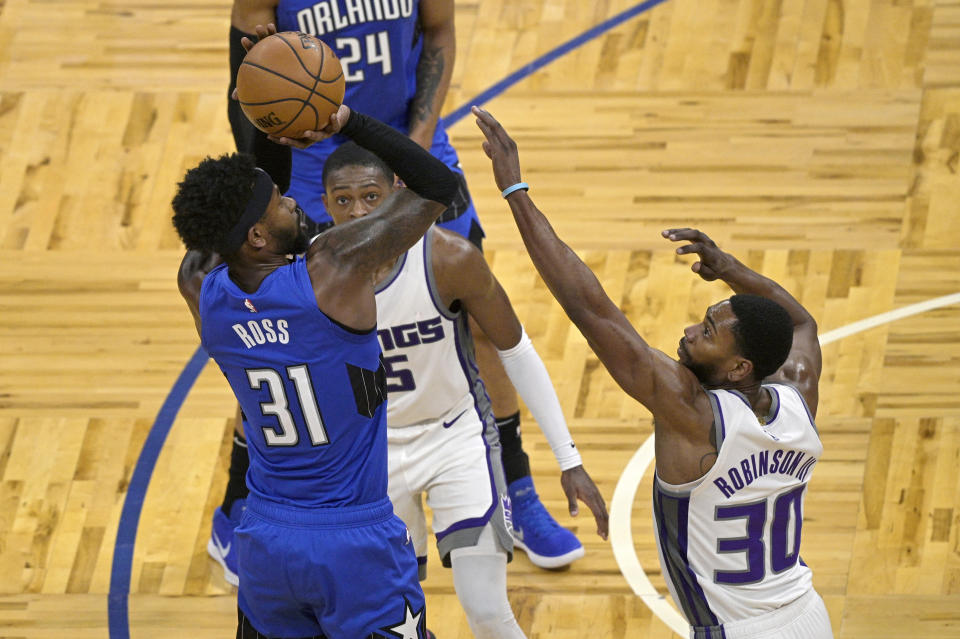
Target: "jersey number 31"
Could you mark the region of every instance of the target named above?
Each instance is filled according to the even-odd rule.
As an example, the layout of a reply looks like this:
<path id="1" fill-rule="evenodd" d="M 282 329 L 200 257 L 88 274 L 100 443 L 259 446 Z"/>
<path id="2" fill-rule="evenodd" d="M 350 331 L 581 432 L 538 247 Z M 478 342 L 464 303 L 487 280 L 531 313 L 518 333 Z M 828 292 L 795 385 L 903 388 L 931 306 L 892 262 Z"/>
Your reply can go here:
<path id="1" fill-rule="evenodd" d="M 279 372 L 271 368 L 246 369 L 248 381 L 251 389 L 260 390 L 265 382 L 272 400 L 259 403 L 264 416 L 271 415 L 277 417 L 278 427 L 268 426 L 262 428 L 267 446 L 296 446 L 299 442 L 299 435 L 290 407 L 284 383 Z M 311 442 L 314 447 L 329 443 L 324 423 L 315 395 L 307 365 L 286 366 L 286 375 L 293 383 Z"/>

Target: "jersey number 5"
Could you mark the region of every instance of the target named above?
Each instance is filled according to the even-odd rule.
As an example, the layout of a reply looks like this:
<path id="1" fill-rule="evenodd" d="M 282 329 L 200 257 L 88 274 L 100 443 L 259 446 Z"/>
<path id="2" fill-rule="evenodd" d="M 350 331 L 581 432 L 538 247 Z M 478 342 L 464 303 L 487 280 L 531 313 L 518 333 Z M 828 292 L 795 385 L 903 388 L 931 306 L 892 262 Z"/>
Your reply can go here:
<path id="1" fill-rule="evenodd" d="M 267 446 L 296 446 L 299 442 L 299 436 L 280 373 L 273 368 L 246 369 L 248 381 L 251 389 L 260 390 L 265 382 L 270 395 L 270 401 L 260 403 L 261 411 L 264 416 L 272 415 L 277 418 L 279 428 L 271 426 L 262 427 Z M 308 369 L 306 364 L 286 367 L 286 375 L 293 383 L 311 442 L 314 447 L 329 443 L 324 423 L 315 395 Z"/>
<path id="2" fill-rule="evenodd" d="M 740 585 L 761 582 L 766 576 L 766 542 L 769 541 L 770 567 L 775 575 L 793 567 L 799 559 L 802 519 L 802 498 L 806 484 L 779 495 L 774 502 L 773 517 L 768 532 L 765 527 L 767 516 L 767 500 L 732 506 L 716 507 L 715 521 L 741 519 L 746 519 L 746 537 L 717 539 L 717 553 L 745 553 L 747 568 L 742 571 L 714 571 L 714 583 Z M 790 551 L 789 529 L 793 519 L 793 543 Z"/>

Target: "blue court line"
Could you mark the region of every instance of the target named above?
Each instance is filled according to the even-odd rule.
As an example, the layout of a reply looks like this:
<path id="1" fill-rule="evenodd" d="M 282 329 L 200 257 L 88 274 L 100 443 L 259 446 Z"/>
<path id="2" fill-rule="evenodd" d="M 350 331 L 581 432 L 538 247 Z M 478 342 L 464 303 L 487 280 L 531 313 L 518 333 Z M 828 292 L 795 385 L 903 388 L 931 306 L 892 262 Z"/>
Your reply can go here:
<path id="1" fill-rule="evenodd" d="M 477 95 L 441 119 L 442 124 L 446 129 L 458 122 L 469 113 L 471 106 L 483 104 L 496 97 L 514 85 L 553 61 L 628 20 L 661 4 L 664 0 L 647 0 L 616 15 L 562 44 L 512 73 L 504 79 Z"/>
<path id="2" fill-rule="evenodd" d="M 135 465 L 120 517 L 114 551 L 108 600 L 109 639 L 129 639 L 128 599 L 135 539 L 145 494 L 159 455 L 176 416 L 189 391 L 208 360 L 207 353 L 198 347 L 171 389 L 153 424 Z M 443 127 L 448 128 L 467 115 L 471 106 L 483 104 L 499 95 L 518 82 L 560 57 L 609 30 L 665 1 L 661 0 L 647 0 L 599 24 L 559 46 L 506 77 L 441 119 Z"/>
<path id="3" fill-rule="evenodd" d="M 208 360 L 207 353 L 199 346 L 179 376 L 159 411 L 142 448 L 133 471 L 120 517 L 113 558 L 108 604 L 109 638 L 114 639 L 129 639 L 128 606 L 128 597 L 135 540 L 143 502 L 154 467 L 177 414 L 191 388 Z"/>

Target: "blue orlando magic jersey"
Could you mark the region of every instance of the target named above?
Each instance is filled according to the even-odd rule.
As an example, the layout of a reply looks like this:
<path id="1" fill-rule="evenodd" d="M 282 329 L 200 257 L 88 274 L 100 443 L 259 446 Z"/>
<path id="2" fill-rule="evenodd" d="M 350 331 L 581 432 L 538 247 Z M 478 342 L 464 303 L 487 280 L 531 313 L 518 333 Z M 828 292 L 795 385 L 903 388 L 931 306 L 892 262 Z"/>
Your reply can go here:
<path id="1" fill-rule="evenodd" d="M 345 104 L 399 129 L 406 131 L 409 103 L 416 90 L 416 70 L 422 47 L 422 40 L 418 33 L 418 0 L 279 0 L 276 10 L 278 29 L 282 31 L 302 31 L 318 37 L 331 47 L 340 59 L 346 82 Z"/>
<path id="2" fill-rule="evenodd" d="M 213 269 L 203 281 L 199 304 L 202 345 L 219 366 L 229 382 L 247 419 L 246 435 L 250 459 L 247 481 L 252 494 L 283 504 L 302 506 L 338 506 L 368 504 L 385 499 L 387 483 L 385 381 L 376 331 L 357 333 L 338 325 L 318 309 L 304 257 L 269 274 L 255 293 L 244 293 L 230 278 L 225 264 Z"/>
<path id="3" fill-rule="evenodd" d="M 353 109 L 376 118 L 405 133 L 409 133 L 409 111 L 416 89 L 416 72 L 422 48 L 422 39 L 418 27 L 418 0 L 279 0 L 276 10 L 277 26 L 280 31 L 301 31 L 317 36 L 334 50 L 341 62 L 346 82 L 344 103 Z M 330 222 L 320 197 L 324 190 L 321 178 L 323 164 L 335 148 L 347 140 L 341 136 L 335 136 L 303 150 L 292 149 L 291 187 L 288 192 L 311 218 L 319 222 Z M 430 153 L 459 172 L 459 161 L 443 127 L 437 124 Z"/>

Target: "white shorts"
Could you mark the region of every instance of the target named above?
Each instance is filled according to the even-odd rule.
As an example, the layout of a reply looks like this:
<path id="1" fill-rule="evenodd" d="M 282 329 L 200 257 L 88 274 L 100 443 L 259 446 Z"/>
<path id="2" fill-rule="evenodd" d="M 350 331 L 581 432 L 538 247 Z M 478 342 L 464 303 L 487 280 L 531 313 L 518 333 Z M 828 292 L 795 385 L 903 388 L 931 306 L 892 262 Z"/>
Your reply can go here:
<path id="1" fill-rule="evenodd" d="M 449 567 L 451 549 L 475 546 L 485 525 L 489 522 L 501 547 L 512 556 L 512 538 L 510 534 L 510 503 L 503 470 L 498 432 L 492 422 L 485 428 L 470 397 L 435 422 L 403 427 L 388 427 L 388 492 L 396 513 L 409 529 L 420 565 L 421 579 L 426 575 L 427 526 L 422 496 L 426 494 L 426 502 L 433 514 L 432 528 L 436 536 L 438 551 L 444 566 Z"/>
<path id="2" fill-rule="evenodd" d="M 723 624 L 719 627 L 705 628 L 691 628 L 690 639 L 720 638 L 727 639 L 834 639 L 828 614 L 823 600 L 815 590 L 811 589 L 796 600 L 780 608 L 753 618 Z"/>

